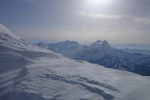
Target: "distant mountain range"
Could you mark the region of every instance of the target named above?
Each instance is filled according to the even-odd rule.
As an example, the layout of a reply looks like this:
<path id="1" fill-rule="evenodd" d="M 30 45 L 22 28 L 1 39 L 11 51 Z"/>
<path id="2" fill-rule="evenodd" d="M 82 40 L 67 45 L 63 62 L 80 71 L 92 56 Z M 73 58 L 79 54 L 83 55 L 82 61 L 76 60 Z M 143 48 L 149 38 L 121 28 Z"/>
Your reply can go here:
<path id="1" fill-rule="evenodd" d="M 145 50 L 150 50 L 150 44 L 111 44 L 111 46 L 116 48 L 123 49 L 131 49 L 142 50 L 140 49 Z"/>
<path id="2" fill-rule="evenodd" d="M 109 68 L 119 69 L 128 71 L 133 72 L 138 74 L 147 76 L 150 75 L 150 55 L 144 53 L 138 52 L 134 52 L 134 50 L 127 50 L 119 49 L 112 47 L 111 46 L 106 40 L 99 40 L 95 42 L 90 45 L 82 45 L 77 42 L 73 41 L 68 41 L 67 39 L 67 41 L 55 43 L 49 43 L 51 44 L 43 43 L 41 42 L 36 45 L 47 48 L 55 52 L 63 54 L 65 56 L 69 57 L 73 59 L 80 60 L 88 61 L 88 62 L 97 64 L 102 65 Z"/>

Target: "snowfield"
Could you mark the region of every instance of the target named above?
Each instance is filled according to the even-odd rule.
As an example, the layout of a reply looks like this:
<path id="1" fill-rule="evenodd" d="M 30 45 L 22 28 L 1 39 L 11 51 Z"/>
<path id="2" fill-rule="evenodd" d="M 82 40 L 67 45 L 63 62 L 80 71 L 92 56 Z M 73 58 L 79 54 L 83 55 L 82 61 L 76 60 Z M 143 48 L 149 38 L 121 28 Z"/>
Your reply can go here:
<path id="1" fill-rule="evenodd" d="M 93 64 L 83 61 L 66 58 L 49 50 L 34 46 L 26 42 L 17 36 L 13 35 L 10 31 L 4 31 L 7 29 L 4 25 L 0 25 L 0 100 L 150 100 L 150 81 L 148 78 L 132 73 L 124 71 L 112 69 L 109 69 L 99 65 Z"/>

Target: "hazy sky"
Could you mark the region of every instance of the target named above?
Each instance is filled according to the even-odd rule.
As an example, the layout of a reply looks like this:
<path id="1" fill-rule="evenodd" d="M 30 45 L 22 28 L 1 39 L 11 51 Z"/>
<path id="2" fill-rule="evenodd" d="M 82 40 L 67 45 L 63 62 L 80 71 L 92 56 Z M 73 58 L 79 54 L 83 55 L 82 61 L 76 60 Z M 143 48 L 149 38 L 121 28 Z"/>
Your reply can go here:
<path id="1" fill-rule="evenodd" d="M 112 43 L 119 43 L 146 44 L 150 44 L 150 0 L 0 0 L 0 23 L 5 25 L 9 27 L 13 32 L 18 34 L 24 38 L 27 39 L 56 41 L 71 40 L 75 40 L 81 42 L 92 42 L 96 40 L 107 40 Z"/>

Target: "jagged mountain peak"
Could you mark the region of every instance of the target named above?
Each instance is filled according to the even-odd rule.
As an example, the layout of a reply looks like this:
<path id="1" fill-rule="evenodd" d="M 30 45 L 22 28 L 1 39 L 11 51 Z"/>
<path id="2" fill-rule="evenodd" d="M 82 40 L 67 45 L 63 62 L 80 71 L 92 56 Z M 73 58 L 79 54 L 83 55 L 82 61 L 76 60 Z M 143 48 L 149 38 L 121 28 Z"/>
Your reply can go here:
<path id="1" fill-rule="evenodd" d="M 98 40 L 95 42 L 93 42 L 91 46 L 102 47 L 106 47 L 110 48 L 111 47 L 109 43 L 105 40 Z"/>

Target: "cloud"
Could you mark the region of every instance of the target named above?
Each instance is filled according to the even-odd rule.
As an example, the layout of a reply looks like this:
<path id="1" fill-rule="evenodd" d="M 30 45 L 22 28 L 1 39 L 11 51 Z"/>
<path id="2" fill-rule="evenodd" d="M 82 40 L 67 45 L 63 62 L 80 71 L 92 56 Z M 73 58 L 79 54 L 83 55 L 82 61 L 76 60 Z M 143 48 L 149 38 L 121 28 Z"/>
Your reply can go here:
<path id="1" fill-rule="evenodd" d="M 85 17 L 96 18 L 109 19 L 119 19 L 123 17 L 119 15 L 111 15 L 105 14 L 97 13 L 83 12 L 79 12 L 78 14 Z"/>
<path id="2" fill-rule="evenodd" d="M 150 29 L 150 19 L 146 18 L 139 17 L 128 15 L 112 15 L 96 13 L 78 13 L 81 19 L 82 20 L 78 19 L 77 23 L 66 25 L 65 27 L 63 26 L 50 27 L 42 28 L 37 28 L 20 30 L 20 32 L 17 32 L 25 38 L 32 39 L 47 40 L 52 41 L 56 41 L 73 40 L 78 41 L 83 43 L 87 42 L 91 42 L 100 39 L 104 39 L 109 41 L 112 43 L 150 43 L 149 33 Z"/>
<path id="3" fill-rule="evenodd" d="M 104 14 L 100 13 L 86 12 L 78 12 L 77 14 L 81 16 L 86 17 L 97 19 L 130 19 L 134 20 L 138 22 L 141 22 L 150 23 L 150 18 L 139 17 L 131 15 L 119 15 L 115 14 L 117 15 L 111 14 Z"/>

